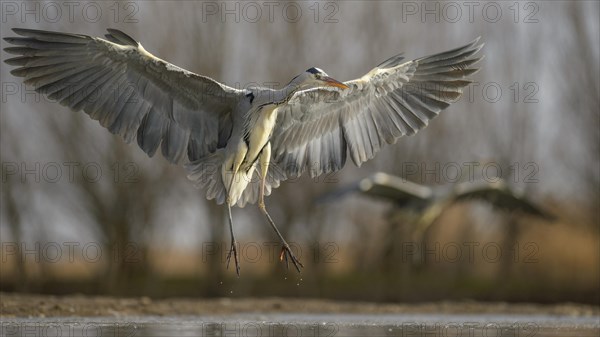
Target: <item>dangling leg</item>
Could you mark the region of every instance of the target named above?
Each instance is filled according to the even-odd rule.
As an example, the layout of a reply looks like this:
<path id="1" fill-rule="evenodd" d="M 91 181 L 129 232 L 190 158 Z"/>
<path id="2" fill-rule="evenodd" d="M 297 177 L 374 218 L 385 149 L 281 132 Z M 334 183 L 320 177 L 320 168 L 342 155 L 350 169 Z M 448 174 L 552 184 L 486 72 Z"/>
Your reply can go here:
<path id="1" fill-rule="evenodd" d="M 229 265 L 232 254 L 233 255 L 235 264 L 236 266 L 236 273 L 239 278 L 240 274 L 240 269 L 237 250 L 237 243 L 234 236 L 233 227 L 233 222 L 232 217 L 230 200 L 227 200 L 227 204 L 229 224 L 231 237 L 231 244 L 229 252 L 227 256 L 227 264 L 226 266 L 228 270 L 229 266 Z"/>
<path id="2" fill-rule="evenodd" d="M 296 257 L 293 253 L 290 247 L 279 231 L 277 227 L 267 211 L 264 201 L 264 193 L 265 185 L 271 154 L 271 147 L 270 143 L 268 143 L 263 149 L 260 156 L 261 174 L 261 180 L 260 184 L 258 205 L 260 210 L 266 217 L 269 223 L 279 238 L 282 245 L 282 249 L 280 255 L 280 260 L 285 259 L 287 268 L 289 268 L 289 263 L 288 256 L 291 260 L 298 272 L 300 272 L 300 267 L 304 267 L 300 261 Z"/>
<path id="3" fill-rule="evenodd" d="M 228 185 L 226 202 L 228 210 L 228 217 L 230 229 L 231 239 L 231 244 L 229 252 L 227 256 L 227 263 L 226 267 L 229 268 L 230 260 L 232 255 L 233 255 L 236 268 L 236 273 L 239 278 L 240 274 L 240 269 L 237 248 L 237 243 L 234 236 L 232 214 L 231 210 L 232 202 L 231 197 L 231 193 L 235 179 L 241 163 L 246 152 L 242 150 L 237 153 L 233 160 L 231 166 L 232 170 L 231 173 L 231 179 Z M 223 175 L 225 176 L 226 171 L 223 171 Z M 226 165 L 230 165 L 227 162 Z"/>

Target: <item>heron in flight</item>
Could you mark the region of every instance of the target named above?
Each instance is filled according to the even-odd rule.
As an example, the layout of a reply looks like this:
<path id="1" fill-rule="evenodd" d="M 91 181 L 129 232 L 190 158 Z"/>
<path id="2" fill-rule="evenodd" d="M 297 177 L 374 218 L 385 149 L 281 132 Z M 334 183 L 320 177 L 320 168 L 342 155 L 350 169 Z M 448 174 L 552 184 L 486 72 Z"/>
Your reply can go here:
<path id="1" fill-rule="evenodd" d="M 415 242 L 421 242 L 425 233 L 442 215 L 447 209 L 458 203 L 470 201 L 479 201 L 484 202 L 501 211 L 514 212 L 552 222 L 557 219 L 554 215 L 539 206 L 522 194 L 512 189 L 503 179 L 497 178 L 493 180 L 480 179 L 466 181 L 450 185 L 431 187 L 414 183 L 400 177 L 378 172 L 357 182 L 328 193 L 318 199 L 323 202 L 332 201 L 355 192 L 382 199 L 393 201 L 398 208 L 406 211 L 416 219 L 412 237 Z"/>
<path id="2" fill-rule="evenodd" d="M 152 157 L 158 149 L 170 163 L 185 165 L 189 178 L 206 192 L 206 197 L 227 205 L 231 242 L 227 263 L 234 258 L 237 276 L 240 272 L 230 206 L 257 202 L 282 244 L 280 260 L 291 261 L 299 273 L 302 266 L 277 228 L 265 206 L 264 197 L 286 179 L 299 176 L 307 171 L 312 177 L 342 169 L 348 157 L 357 165 L 370 159 L 386 144 L 394 144 L 401 136 L 414 134 L 462 95 L 462 88 L 470 83 L 468 76 L 476 72 L 471 66 L 481 59 L 474 55 L 482 48 L 477 39 L 462 47 L 419 59 L 404 62 L 402 54 L 390 58 L 358 79 L 346 82 L 337 81 L 318 68 L 312 67 L 295 77 L 284 87 L 278 90 L 262 87 L 236 89 L 178 67 L 151 54 L 130 36 L 116 29 L 109 29 L 104 38 L 75 34 L 26 29 L 12 29 L 19 37 L 4 38 L 7 42 L 16 46 L 3 49 L 8 53 L 19 55 L 4 62 L 18 67 L 10 73 L 24 78 L 24 82 L 50 98 L 77 111 L 82 110 L 111 132 L 122 136 L 126 142 L 136 141 L 140 148 Z"/>

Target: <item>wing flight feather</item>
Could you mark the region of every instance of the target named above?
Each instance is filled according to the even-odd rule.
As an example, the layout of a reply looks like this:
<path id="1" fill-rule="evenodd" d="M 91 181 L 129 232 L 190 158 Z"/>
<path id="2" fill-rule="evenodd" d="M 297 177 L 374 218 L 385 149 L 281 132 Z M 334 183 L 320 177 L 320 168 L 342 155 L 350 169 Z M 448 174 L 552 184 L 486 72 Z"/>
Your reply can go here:
<path id="1" fill-rule="evenodd" d="M 244 92 L 224 85 L 171 64 L 150 54 L 133 38 L 116 29 L 109 29 L 105 39 L 75 34 L 26 29 L 13 29 L 18 36 L 4 39 L 17 47 L 4 48 L 6 52 L 20 56 L 5 60 L 10 65 L 19 66 L 10 73 L 23 78 L 26 84 L 33 86 L 35 90 L 75 110 L 82 110 L 113 133 L 121 135 L 128 143 L 135 139 L 140 147 L 151 157 L 160 148 L 163 155 L 171 162 L 178 163 L 187 158 L 194 161 L 216 150 L 228 136 L 232 129 L 231 112 Z"/>
<path id="2" fill-rule="evenodd" d="M 272 138 L 273 164 L 277 165 L 293 178 L 308 170 L 312 177 L 342 169 L 348 155 L 357 166 L 372 158 L 384 145 L 395 143 L 401 136 L 413 134 L 423 128 L 444 109 L 461 96 L 463 88 L 472 82 L 467 78 L 478 70 L 470 67 L 480 60 L 474 55 L 484 46 L 476 39 L 467 45 L 441 53 L 401 63 L 402 56 L 398 55 L 388 59 L 359 79 L 346 82 L 350 89 L 317 88 L 297 92 L 288 103 L 279 108 L 278 117 Z"/>

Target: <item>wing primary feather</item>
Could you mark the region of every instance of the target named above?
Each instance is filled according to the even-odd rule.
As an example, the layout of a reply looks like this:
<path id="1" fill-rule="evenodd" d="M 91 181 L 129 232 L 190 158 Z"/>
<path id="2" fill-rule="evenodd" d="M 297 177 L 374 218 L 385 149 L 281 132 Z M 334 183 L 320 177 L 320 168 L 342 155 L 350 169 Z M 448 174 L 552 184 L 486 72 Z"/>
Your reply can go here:
<path id="1" fill-rule="evenodd" d="M 140 44 L 134 39 L 132 37 L 121 31 L 116 29 L 108 28 L 107 30 L 112 37 L 120 44 L 124 45 L 128 45 L 136 47 Z"/>

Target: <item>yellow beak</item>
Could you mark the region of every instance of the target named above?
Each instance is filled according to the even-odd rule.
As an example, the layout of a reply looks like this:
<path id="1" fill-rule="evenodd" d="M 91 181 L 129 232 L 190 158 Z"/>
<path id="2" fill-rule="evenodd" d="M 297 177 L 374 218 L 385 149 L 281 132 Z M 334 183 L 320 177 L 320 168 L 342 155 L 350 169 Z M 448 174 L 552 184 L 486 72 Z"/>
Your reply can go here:
<path id="1" fill-rule="evenodd" d="M 348 89 L 349 87 L 343 83 L 336 80 L 330 77 L 325 77 L 322 79 L 328 86 L 337 87 L 343 89 Z"/>

